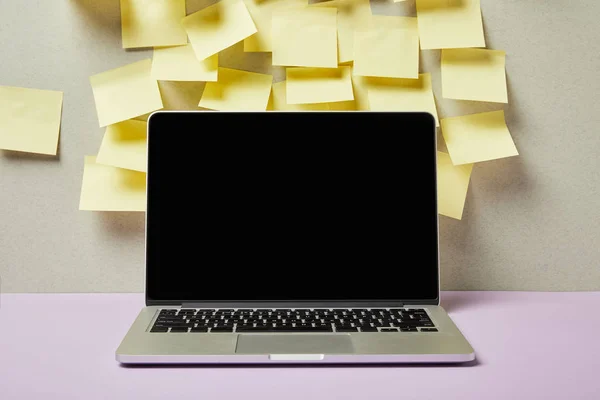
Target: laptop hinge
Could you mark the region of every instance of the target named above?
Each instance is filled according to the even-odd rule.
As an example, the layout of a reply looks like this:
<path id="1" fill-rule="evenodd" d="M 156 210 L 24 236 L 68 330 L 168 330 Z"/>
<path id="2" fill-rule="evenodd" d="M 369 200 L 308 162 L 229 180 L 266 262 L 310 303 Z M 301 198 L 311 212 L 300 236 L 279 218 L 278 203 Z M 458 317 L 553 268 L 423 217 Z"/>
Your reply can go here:
<path id="1" fill-rule="evenodd" d="M 382 302 L 375 301 L 337 302 L 330 302 L 326 301 L 322 302 L 317 301 L 305 302 L 254 302 L 183 302 L 181 305 L 182 308 L 296 308 L 294 309 L 303 308 L 395 308 L 404 306 L 404 302 L 392 302 L 388 301 Z"/>

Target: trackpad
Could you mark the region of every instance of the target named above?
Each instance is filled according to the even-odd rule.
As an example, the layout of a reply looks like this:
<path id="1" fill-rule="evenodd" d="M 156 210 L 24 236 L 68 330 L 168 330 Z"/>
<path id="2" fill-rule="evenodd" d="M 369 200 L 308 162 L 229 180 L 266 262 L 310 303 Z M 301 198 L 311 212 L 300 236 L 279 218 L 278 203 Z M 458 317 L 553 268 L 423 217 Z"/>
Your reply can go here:
<path id="1" fill-rule="evenodd" d="M 352 341 L 349 335 L 342 335 L 336 334 L 328 335 L 308 334 L 304 335 L 284 334 L 240 334 L 237 341 L 236 353 L 241 354 L 352 354 L 353 350 Z"/>

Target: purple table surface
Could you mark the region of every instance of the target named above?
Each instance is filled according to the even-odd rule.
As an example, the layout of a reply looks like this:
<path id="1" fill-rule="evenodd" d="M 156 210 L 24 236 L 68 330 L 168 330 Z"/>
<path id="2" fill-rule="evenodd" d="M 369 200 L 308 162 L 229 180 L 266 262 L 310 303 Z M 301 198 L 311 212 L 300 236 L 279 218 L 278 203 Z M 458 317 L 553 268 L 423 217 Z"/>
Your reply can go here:
<path id="1" fill-rule="evenodd" d="M 280 400 L 331 399 L 478 399 L 600 399 L 600 292 L 572 293 L 485 292 L 443 292 L 442 303 L 475 349 L 477 362 L 464 366 L 286 366 L 121 367 L 114 359 L 115 350 L 143 304 L 143 294 L 5 294 L 0 297 L 0 399 L 190 399 L 276 399 Z"/>

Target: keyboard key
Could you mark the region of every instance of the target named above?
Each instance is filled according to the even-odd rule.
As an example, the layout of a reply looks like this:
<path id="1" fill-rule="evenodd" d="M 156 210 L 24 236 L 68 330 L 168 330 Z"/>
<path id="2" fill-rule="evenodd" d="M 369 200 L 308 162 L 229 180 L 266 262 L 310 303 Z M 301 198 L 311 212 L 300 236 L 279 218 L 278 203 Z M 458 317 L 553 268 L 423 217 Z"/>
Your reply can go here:
<path id="1" fill-rule="evenodd" d="M 407 327 L 405 328 L 400 328 L 400 331 L 403 332 L 416 332 L 418 331 L 416 327 Z"/>
<path id="2" fill-rule="evenodd" d="M 214 327 L 209 331 L 212 333 L 220 333 L 233 332 L 233 327 Z"/>
<path id="3" fill-rule="evenodd" d="M 293 328 L 293 324 L 291 323 L 278 323 L 274 325 L 274 327 L 279 328 Z M 268 326 L 273 326 L 272 324 Z"/>
<path id="4" fill-rule="evenodd" d="M 170 332 L 175 333 L 186 333 L 188 332 L 188 328 L 186 327 L 172 327 L 170 331 Z"/>
<path id="5" fill-rule="evenodd" d="M 235 328 L 236 332 L 265 332 L 269 331 L 269 327 L 264 326 L 262 327 L 251 327 L 239 326 Z"/>
<path id="6" fill-rule="evenodd" d="M 347 324 L 349 325 L 335 325 L 336 330 L 339 331 L 345 329 L 352 329 L 356 327 L 352 327 L 354 326 Z"/>
<path id="7" fill-rule="evenodd" d="M 169 328 L 167 327 L 157 326 L 155 325 L 151 330 L 151 332 L 159 332 L 161 333 L 168 332 Z"/>
<path id="8" fill-rule="evenodd" d="M 336 327 L 336 331 L 339 332 L 358 332 L 358 328 L 354 327 Z"/>
<path id="9" fill-rule="evenodd" d="M 380 332 L 397 332 L 399 331 L 395 328 L 382 328 L 381 327 Z"/>
<path id="10" fill-rule="evenodd" d="M 190 329 L 190 332 L 208 332 L 208 327 L 194 327 Z"/>
<path id="11" fill-rule="evenodd" d="M 236 328 L 236 332 L 276 332 L 280 333 L 287 332 L 334 332 L 330 326 L 326 327 L 314 327 L 310 328 L 298 327 L 291 327 L 285 326 L 287 327 L 264 327 L 260 328 L 256 327 L 250 328 L 240 327 Z"/>
<path id="12" fill-rule="evenodd" d="M 362 332 L 378 332 L 378 329 L 374 327 L 361 327 L 360 330 Z"/>
<path id="13" fill-rule="evenodd" d="M 423 332 L 438 332 L 438 329 L 436 328 L 421 328 L 420 331 Z"/>
<path id="14" fill-rule="evenodd" d="M 418 321 L 403 321 L 396 324 L 400 327 L 409 327 L 413 326 L 415 327 L 420 326 L 424 326 L 425 323 L 422 323 Z"/>
<path id="15" fill-rule="evenodd" d="M 169 324 L 161 323 L 160 325 L 172 327 L 187 327 L 192 325 L 193 324 L 189 324 L 185 321 L 180 321 L 182 322 L 167 323 Z"/>
<path id="16" fill-rule="evenodd" d="M 296 326 L 298 327 L 288 328 L 271 328 L 269 331 L 279 332 L 333 332 L 333 330 L 331 326 L 318 327 L 300 327 Z"/>
<path id="17" fill-rule="evenodd" d="M 163 317 L 159 316 L 156 321 L 157 322 L 169 323 L 174 322 L 178 322 L 185 321 L 185 319 L 181 318 Z"/>

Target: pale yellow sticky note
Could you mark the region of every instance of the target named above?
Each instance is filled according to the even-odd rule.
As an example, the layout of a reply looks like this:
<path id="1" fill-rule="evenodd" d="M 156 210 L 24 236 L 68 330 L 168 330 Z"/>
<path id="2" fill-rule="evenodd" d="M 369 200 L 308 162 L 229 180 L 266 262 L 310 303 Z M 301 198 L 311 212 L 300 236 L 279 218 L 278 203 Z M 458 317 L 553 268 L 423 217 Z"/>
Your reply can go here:
<path id="1" fill-rule="evenodd" d="M 63 93 L 58 91 L 42 90 L 25 88 L 0 86 L 0 149 L 51 155 L 56 155 L 60 131 L 63 97 Z"/>
<path id="2" fill-rule="evenodd" d="M 287 100 L 288 104 L 327 103 L 354 100 L 352 84 L 352 68 L 347 66 L 343 66 L 338 68 L 287 68 L 286 72 L 287 92 Z"/>
<path id="3" fill-rule="evenodd" d="M 186 11 L 185 0 L 121 0 L 121 12 L 122 40 L 123 48 L 133 48 L 163 46 L 184 45 L 187 41 L 187 36 L 180 21 L 185 17 Z"/>
<path id="4" fill-rule="evenodd" d="M 443 97 L 452 99 L 506 103 L 508 102 L 505 68 L 505 51 L 481 49 L 442 49 L 441 64 L 442 92 Z"/>
<path id="5" fill-rule="evenodd" d="M 460 165 L 519 155 L 505 121 L 504 110 L 495 111 L 441 119 L 441 129 L 450 156 L 454 165 Z"/>
<path id="6" fill-rule="evenodd" d="M 119 168 L 115 167 L 96 163 L 96 156 L 85 156 L 85 162 L 79 209 L 90 211 L 146 211 L 146 174 L 142 172 Z"/>
<path id="7" fill-rule="evenodd" d="M 203 60 L 243 40 L 257 32 L 256 27 L 250 15 L 246 6 L 242 0 L 223 0 L 218 3 L 214 4 L 203 9 L 184 18 L 182 23 L 186 31 L 198 59 Z"/>
<path id="8" fill-rule="evenodd" d="M 257 32 L 244 40 L 244 52 L 272 52 L 272 36 L 271 31 L 272 13 L 277 10 L 284 10 L 290 8 L 306 7 L 307 0 L 244 0 L 247 8 L 257 28 Z"/>
<path id="9" fill-rule="evenodd" d="M 103 127 L 140 116 L 162 108 L 163 105 L 157 81 L 151 75 L 152 60 L 147 59 L 92 76 L 90 80 L 96 105 L 100 126 Z"/>
<path id="10" fill-rule="evenodd" d="M 310 4 L 314 7 L 335 7 L 337 11 L 338 58 L 339 63 L 345 63 L 354 60 L 354 44 L 355 30 L 369 25 L 372 14 L 369 0 L 332 0 Z"/>
<path id="11" fill-rule="evenodd" d="M 356 101 L 352 100 L 350 101 L 346 101 L 327 103 L 323 103 L 327 105 L 329 111 L 357 111 L 357 105 Z"/>
<path id="12" fill-rule="evenodd" d="M 344 111 L 364 111 L 369 110 L 367 85 L 366 82 L 368 78 L 356 75 L 351 75 L 354 100 L 338 101 L 329 103 L 299 104 L 292 105 L 288 104 L 287 107 L 298 107 L 303 108 L 307 107 L 312 110 Z M 282 86 L 286 87 L 284 81 Z"/>
<path id="13" fill-rule="evenodd" d="M 338 67 L 337 48 L 337 41 L 336 8 L 318 7 L 306 7 L 301 9 L 285 10 L 279 10 L 272 13 L 272 42 L 273 48 L 272 65 L 333 68 Z"/>
<path id="14" fill-rule="evenodd" d="M 271 96 L 269 100 L 269 104 L 266 110 L 281 111 L 325 111 L 330 109 L 326 103 L 306 104 L 287 104 L 286 81 L 282 81 L 273 84 L 272 89 Z"/>
<path id="15" fill-rule="evenodd" d="M 356 102 L 354 100 L 350 101 L 346 101 L 327 103 L 301 104 L 287 104 L 286 81 L 282 81 L 273 84 L 272 91 L 268 106 L 266 111 L 350 111 L 357 110 Z"/>
<path id="16" fill-rule="evenodd" d="M 417 24 L 417 19 L 413 17 L 389 16 L 373 16 L 369 27 L 359 29 L 355 32 L 354 51 L 354 74 L 364 76 L 419 79 L 419 42 Z"/>
<path id="17" fill-rule="evenodd" d="M 147 123 L 144 121 L 132 120 L 127 120 L 107 127 L 96 160 L 98 164 L 110 165 L 116 167 L 134 170 L 143 172 L 147 172 Z"/>
<path id="18" fill-rule="evenodd" d="M 419 79 L 368 78 L 367 86 L 369 103 L 371 111 L 393 111 L 416 112 L 428 112 L 434 116 L 436 122 L 436 126 L 439 126 L 437 111 L 431 83 L 431 77 L 429 73 L 419 74 Z"/>
<path id="19" fill-rule="evenodd" d="M 421 49 L 466 48 L 473 47 L 485 47 L 485 43 L 480 4 L 480 0 L 416 0 L 419 36 Z"/>
<path id="20" fill-rule="evenodd" d="M 446 153 L 437 151 L 437 188 L 438 210 L 439 214 L 460 220 L 462 216 L 467 193 L 473 164 L 453 165 L 449 155 Z"/>
<path id="21" fill-rule="evenodd" d="M 214 110 L 231 111 L 265 111 L 269 100 L 272 84 L 272 76 L 268 75 L 238 70 L 226 68 L 219 68 L 219 77 L 218 82 L 208 82 L 198 106 Z"/>
<path id="22" fill-rule="evenodd" d="M 354 75 L 353 74 L 352 78 L 354 98 L 355 106 L 356 110 L 365 111 L 370 110 L 370 107 L 368 97 L 368 82 L 371 78 Z"/>
<path id="23" fill-rule="evenodd" d="M 155 48 L 152 63 L 152 75 L 154 79 L 168 81 L 217 81 L 218 73 L 218 53 L 203 60 L 198 60 L 191 45 L 187 44 L 182 46 Z"/>
<path id="24" fill-rule="evenodd" d="M 308 106 L 313 107 L 318 105 L 329 111 L 365 111 L 369 110 L 367 83 L 369 78 L 356 75 L 352 75 L 352 84 L 354 100 L 340 101 L 328 103 L 307 104 L 299 105 L 290 105 L 296 107 Z"/>

